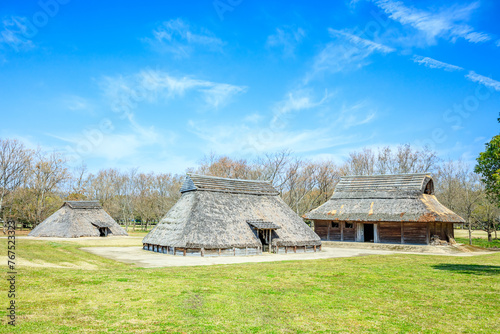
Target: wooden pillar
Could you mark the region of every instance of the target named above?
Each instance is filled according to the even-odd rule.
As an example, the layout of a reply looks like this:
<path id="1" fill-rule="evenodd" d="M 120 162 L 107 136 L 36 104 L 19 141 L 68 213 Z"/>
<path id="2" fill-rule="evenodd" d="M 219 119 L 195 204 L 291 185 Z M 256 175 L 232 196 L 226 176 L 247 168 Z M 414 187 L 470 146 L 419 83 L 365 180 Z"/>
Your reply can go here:
<path id="1" fill-rule="evenodd" d="M 378 232 L 379 228 L 378 227 L 378 223 L 374 223 L 373 225 L 374 233 L 374 243 L 378 243 L 380 242 L 379 240 L 379 236 Z"/>
<path id="2" fill-rule="evenodd" d="M 341 230 L 341 241 L 344 241 L 344 222 L 339 222 Z"/>
<path id="3" fill-rule="evenodd" d="M 183 252 L 183 256 L 186 256 L 186 248 L 184 248 Z"/>
<path id="4" fill-rule="evenodd" d="M 364 224 L 362 223 L 354 223 L 355 231 L 355 241 L 358 242 L 363 242 L 364 240 Z"/>
<path id="5" fill-rule="evenodd" d="M 201 256 L 204 257 L 204 248 L 201 248 L 200 253 L 201 251 Z"/>
<path id="6" fill-rule="evenodd" d="M 316 245 L 314 245 L 314 252 L 316 252 Z"/>
<path id="7" fill-rule="evenodd" d="M 269 242 L 268 240 L 269 244 L 269 253 L 272 253 L 272 230 L 268 230 Z"/>
<path id="8" fill-rule="evenodd" d="M 426 244 L 429 244 L 430 242 L 430 223 L 426 223 Z"/>
<path id="9" fill-rule="evenodd" d="M 294 247 L 294 253 L 296 253 L 296 251 L 297 247 L 295 245 Z"/>
<path id="10" fill-rule="evenodd" d="M 401 224 L 401 244 L 402 244 L 406 243 L 404 241 L 404 225 L 402 221 Z"/>
<path id="11" fill-rule="evenodd" d="M 328 224 L 327 233 L 327 240 L 330 240 L 330 231 L 332 223 L 333 222 L 329 222 Z"/>

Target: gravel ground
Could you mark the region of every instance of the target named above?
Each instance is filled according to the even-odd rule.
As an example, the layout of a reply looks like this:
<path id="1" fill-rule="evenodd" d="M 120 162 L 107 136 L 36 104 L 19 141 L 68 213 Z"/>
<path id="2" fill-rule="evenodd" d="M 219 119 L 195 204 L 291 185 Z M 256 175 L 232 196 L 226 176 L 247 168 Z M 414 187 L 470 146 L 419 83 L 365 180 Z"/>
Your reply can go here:
<path id="1" fill-rule="evenodd" d="M 280 255 L 266 253 L 262 255 L 254 256 L 238 256 L 206 257 L 184 256 L 176 256 L 164 254 L 143 250 L 142 247 L 86 247 L 81 249 L 97 255 L 122 262 L 134 264 L 139 267 L 148 268 L 163 267 L 186 266 L 212 265 L 246 263 L 300 260 L 307 260 L 348 257 L 374 255 L 388 255 L 397 253 L 414 254 L 457 256 L 470 256 L 484 254 L 488 252 L 465 253 L 459 252 L 449 252 L 443 249 L 438 249 L 434 252 L 425 251 L 399 251 L 376 249 L 372 249 L 323 247 L 322 252 L 312 253 L 286 254 Z"/>

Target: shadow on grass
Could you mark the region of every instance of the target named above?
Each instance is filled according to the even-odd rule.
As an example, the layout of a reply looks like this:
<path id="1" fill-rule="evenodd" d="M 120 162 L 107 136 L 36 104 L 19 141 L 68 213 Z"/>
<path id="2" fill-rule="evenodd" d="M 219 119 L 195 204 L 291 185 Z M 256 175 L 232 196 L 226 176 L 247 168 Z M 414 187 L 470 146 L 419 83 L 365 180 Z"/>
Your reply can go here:
<path id="1" fill-rule="evenodd" d="M 460 264 L 439 264 L 433 266 L 434 269 L 451 271 L 464 274 L 483 275 L 500 275 L 500 266 L 484 265 Z"/>

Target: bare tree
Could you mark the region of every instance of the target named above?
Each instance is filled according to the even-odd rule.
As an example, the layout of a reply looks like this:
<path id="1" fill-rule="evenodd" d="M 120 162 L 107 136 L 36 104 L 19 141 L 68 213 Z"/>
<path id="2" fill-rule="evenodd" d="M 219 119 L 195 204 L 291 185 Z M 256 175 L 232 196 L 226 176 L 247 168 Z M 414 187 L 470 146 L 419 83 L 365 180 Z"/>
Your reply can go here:
<path id="1" fill-rule="evenodd" d="M 56 190 L 58 186 L 62 184 L 69 177 L 68 170 L 66 166 L 66 161 L 60 153 L 51 153 L 47 155 L 39 151 L 35 153 L 35 159 L 33 167 L 30 172 L 31 176 L 29 186 L 34 191 L 36 207 L 35 216 L 35 224 L 39 223 L 48 215 L 48 204 L 46 200 L 47 195 Z"/>
<path id="2" fill-rule="evenodd" d="M 15 139 L 0 139 L 0 215 L 3 208 L 4 199 L 7 194 L 22 185 L 26 181 L 27 173 L 30 168 L 33 151 L 26 148 L 22 143 Z"/>
<path id="3" fill-rule="evenodd" d="M 439 160 L 435 152 L 426 147 L 420 149 L 416 149 L 407 144 L 400 145 L 394 150 L 389 147 L 378 148 L 374 151 L 369 148 L 364 148 L 360 151 L 350 153 L 346 163 L 343 168 L 346 174 L 353 175 L 399 174 L 412 173 L 420 173 L 433 172 L 438 164 Z"/>

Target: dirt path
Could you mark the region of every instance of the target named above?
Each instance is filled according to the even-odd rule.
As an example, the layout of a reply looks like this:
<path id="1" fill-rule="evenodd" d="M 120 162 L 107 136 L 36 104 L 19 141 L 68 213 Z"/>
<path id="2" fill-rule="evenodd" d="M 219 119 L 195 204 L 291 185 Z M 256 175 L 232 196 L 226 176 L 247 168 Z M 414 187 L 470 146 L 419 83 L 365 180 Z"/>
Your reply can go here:
<path id="1" fill-rule="evenodd" d="M 345 248 L 323 247 L 323 251 L 315 253 L 287 254 L 279 255 L 266 253 L 258 256 L 214 257 L 176 256 L 164 254 L 143 250 L 142 247 L 87 247 L 81 249 L 93 254 L 114 260 L 135 265 L 139 267 L 148 268 L 164 267 L 187 266 L 212 265 L 246 263 L 300 260 L 309 260 L 374 255 L 388 255 L 397 253 L 412 254 L 422 254 L 422 252 L 403 252 L 384 250 Z M 440 252 L 434 253 L 427 253 L 426 251 L 425 255 L 466 256 L 480 255 L 485 253 L 467 253 L 449 254 Z"/>

